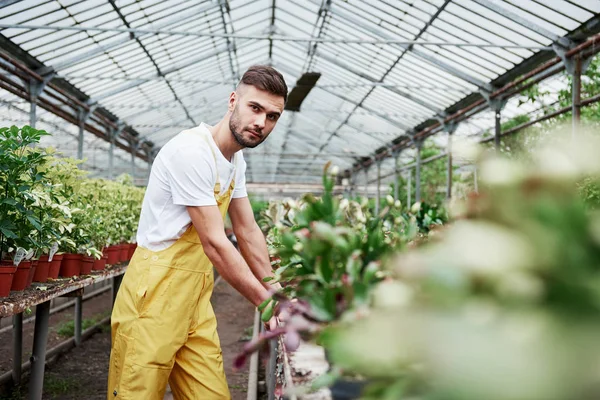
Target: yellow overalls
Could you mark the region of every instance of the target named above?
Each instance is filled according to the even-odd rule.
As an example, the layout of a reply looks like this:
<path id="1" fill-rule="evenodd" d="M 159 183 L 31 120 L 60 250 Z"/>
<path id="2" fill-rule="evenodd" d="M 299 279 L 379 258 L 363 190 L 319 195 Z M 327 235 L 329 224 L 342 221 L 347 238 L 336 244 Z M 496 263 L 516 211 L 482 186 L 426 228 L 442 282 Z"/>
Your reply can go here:
<path id="1" fill-rule="evenodd" d="M 210 302 L 213 286 L 213 266 L 204 251 L 194 226 L 190 225 L 182 237 L 167 249 L 154 252 L 139 246 L 130 263 L 118 292 L 111 319 L 112 331 L 112 347 L 110 359 L 107 399 L 150 400 L 163 400 L 168 381 L 175 399 L 218 400 L 231 398 L 223 367 L 223 362 L 215 315 Z M 227 192 L 220 194 L 219 176 L 213 194 L 224 219 L 234 190 L 235 172 Z"/>

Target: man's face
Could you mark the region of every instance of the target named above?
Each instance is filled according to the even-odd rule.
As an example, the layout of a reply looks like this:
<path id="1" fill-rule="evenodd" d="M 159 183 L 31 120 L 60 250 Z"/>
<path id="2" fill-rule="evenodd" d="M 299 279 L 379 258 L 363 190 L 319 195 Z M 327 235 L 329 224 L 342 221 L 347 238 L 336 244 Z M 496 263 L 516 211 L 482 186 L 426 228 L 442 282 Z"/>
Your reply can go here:
<path id="1" fill-rule="evenodd" d="M 258 89 L 253 86 L 247 85 L 242 85 L 230 98 L 230 105 L 233 109 L 232 114 L 230 118 L 229 127 L 236 141 L 242 146 L 246 148 L 254 148 L 266 139 L 275 126 L 284 108 L 284 98 Z"/>

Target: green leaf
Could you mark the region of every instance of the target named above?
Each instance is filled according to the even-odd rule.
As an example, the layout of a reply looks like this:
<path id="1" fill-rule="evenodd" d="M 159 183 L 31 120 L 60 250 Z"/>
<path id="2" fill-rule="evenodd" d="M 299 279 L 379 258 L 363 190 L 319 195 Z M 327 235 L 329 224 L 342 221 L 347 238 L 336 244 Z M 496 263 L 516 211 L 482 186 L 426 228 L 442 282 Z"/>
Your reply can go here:
<path id="1" fill-rule="evenodd" d="M 6 237 L 12 239 L 16 239 L 17 237 L 17 235 L 11 230 L 7 228 L 0 226 L 0 232 Z"/>
<path id="2" fill-rule="evenodd" d="M 27 218 L 35 228 L 39 231 L 43 230 L 40 224 L 38 219 L 32 216 L 27 216 Z"/>
<path id="3" fill-rule="evenodd" d="M 333 385 L 337 379 L 339 379 L 341 375 L 341 370 L 338 368 L 332 368 L 331 370 L 318 377 L 312 381 L 311 386 L 311 390 L 317 390 L 325 387 L 329 387 Z"/>
<path id="4" fill-rule="evenodd" d="M 275 301 L 273 301 L 268 304 L 268 305 L 264 310 L 262 313 L 261 318 L 262 321 L 265 322 L 269 321 L 272 317 L 274 312 L 274 309 Z"/>
<path id="5" fill-rule="evenodd" d="M 363 278 L 363 283 L 367 284 L 371 282 L 376 279 L 376 274 L 379 270 L 379 266 L 374 262 L 370 262 L 367 266 L 364 271 Z"/>
<path id="6" fill-rule="evenodd" d="M 317 260 L 315 266 L 315 271 L 317 275 L 323 282 L 327 283 L 331 282 L 334 273 L 332 265 L 330 261 L 330 251 L 327 251 L 324 255 Z"/>
<path id="7" fill-rule="evenodd" d="M 326 290 L 323 295 L 310 297 L 308 300 L 312 311 L 316 317 L 320 320 L 325 321 L 330 321 L 334 319 L 335 315 L 335 296 L 333 290 Z"/>
<path id="8" fill-rule="evenodd" d="M 17 201 L 13 198 L 6 198 L 2 200 L 2 204 L 15 205 L 17 204 Z"/>
<path id="9" fill-rule="evenodd" d="M 273 299 L 271 298 L 269 298 L 265 300 L 257 307 L 258 309 L 258 310 L 262 312 L 265 308 Z"/>
<path id="10" fill-rule="evenodd" d="M 288 232 L 287 232 L 282 235 L 281 240 L 281 244 L 287 248 L 291 250 L 296 242 L 296 236 Z"/>

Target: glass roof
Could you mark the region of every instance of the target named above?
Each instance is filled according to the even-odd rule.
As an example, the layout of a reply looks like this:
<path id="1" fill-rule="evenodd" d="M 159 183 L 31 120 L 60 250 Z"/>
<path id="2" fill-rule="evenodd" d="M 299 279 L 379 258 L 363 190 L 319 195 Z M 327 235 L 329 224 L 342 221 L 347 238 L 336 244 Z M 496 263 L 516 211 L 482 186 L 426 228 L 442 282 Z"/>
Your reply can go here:
<path id="1" fill-rule="evenodd" d="M 528 0 L 129 0 L 0 0 L 0 39 L 9 41 L 31 58 L 19 60 L 28 65 L 35 62 L 56 72 L 52 80 L 61 79 L 80 95 L 129 129 L 130 134 L 159 148 L 180 131 L 203 123 L 214 124 L 224 115 L 228 96 L 245 70 L 253 64 L 271 64 L 283 74 L 291 90 L 304 72 L 320 72 L 321 78 L 304 101 L 299 112 L 285 111 L 269 139 L 261 147 L 245 151 L 249 182 L 319 183 L 323 164 L 330 160 L 345 169 L 446 111 L 474 93 L 492 90 L 494 83 L 516 68 L 522 74 L 536 67 L 540 62 L 523 67 L 523 62 L 545 53 L 553 54 L 552 43 L 570 47 L 569 34 L 600 15 L 600 0 Z M 55 134 L 45 141 L 72 157 L 77 153 L 78 126 L 38 106 L 37 125 Z M 97 177 L 108 174 L 108 143 L 96 134 L 84 133 L 86 165 Z M 0 118 L 6 123 L 29 123 L 29 104 L 22 98 L 0 87 Z M 456 134 L 476 137 L 494 125 L 493 115 L 486 111 L 460 124 Z M 129 141 L 120 137 L 121 148 L 115 150 L 115 172 L 131 172 L 131 155 L 125 151 Z M 43 92 L 44 104 L 56 104 L 65 112 L 73 112 L 65 102 L 64 95 L 49 87 Z M 23 85 L 5 61 L 0 58 L 0 78 L 12 85 Z M 511 100 L 503 112 L 503 119 L 540 108 L 532 103 L 527 111 Z M 134 166 L 140 183 L 145 179 L 147 164 L 139 158 Z M 87 122 L 91 126 L 106 130 L 96 116 Z M 391 157 L 381 166 L 384 173 L 394 169 Z M 445 134 L 432 138 L 439 146 L 445 146 Z M 557 82 L 551 79 L 543 84 L 550 87 Z M 411 150 L 402 155 L 410 161 Z"/>

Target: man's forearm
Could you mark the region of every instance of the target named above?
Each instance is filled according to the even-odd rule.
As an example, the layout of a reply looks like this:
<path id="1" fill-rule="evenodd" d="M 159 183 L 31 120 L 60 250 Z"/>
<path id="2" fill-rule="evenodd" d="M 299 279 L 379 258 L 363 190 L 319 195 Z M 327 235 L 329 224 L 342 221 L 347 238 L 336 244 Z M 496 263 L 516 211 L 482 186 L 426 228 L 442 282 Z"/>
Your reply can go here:
<path id="1" fill-rule="evenodd" d="M 264 277 L 273 277 L 272 269 L 266 242 L 264 236 L 261 230 L 255 224 L 255 228 L 240 232 L 236 232 L 236 235 L 241 253 L 248 264 L 252 272 L 257 279 L 260 280 L 264 287 L 270 289 L 274 288 L 277 289 L 281 286 L 279 284 L 271 285 L 273 284 L 263 282 Z"/>
<path id="2" fill-rule="evenodd" d="M 257 306 L 269 297 L 269 292 L 253 273 L 248 266 L 244 259 L 229 241 L 225 240 L 205 247 L 206 254 L 213 264 L 222 278 L 229 283 L 246 298 L 252 303 Z"/>

